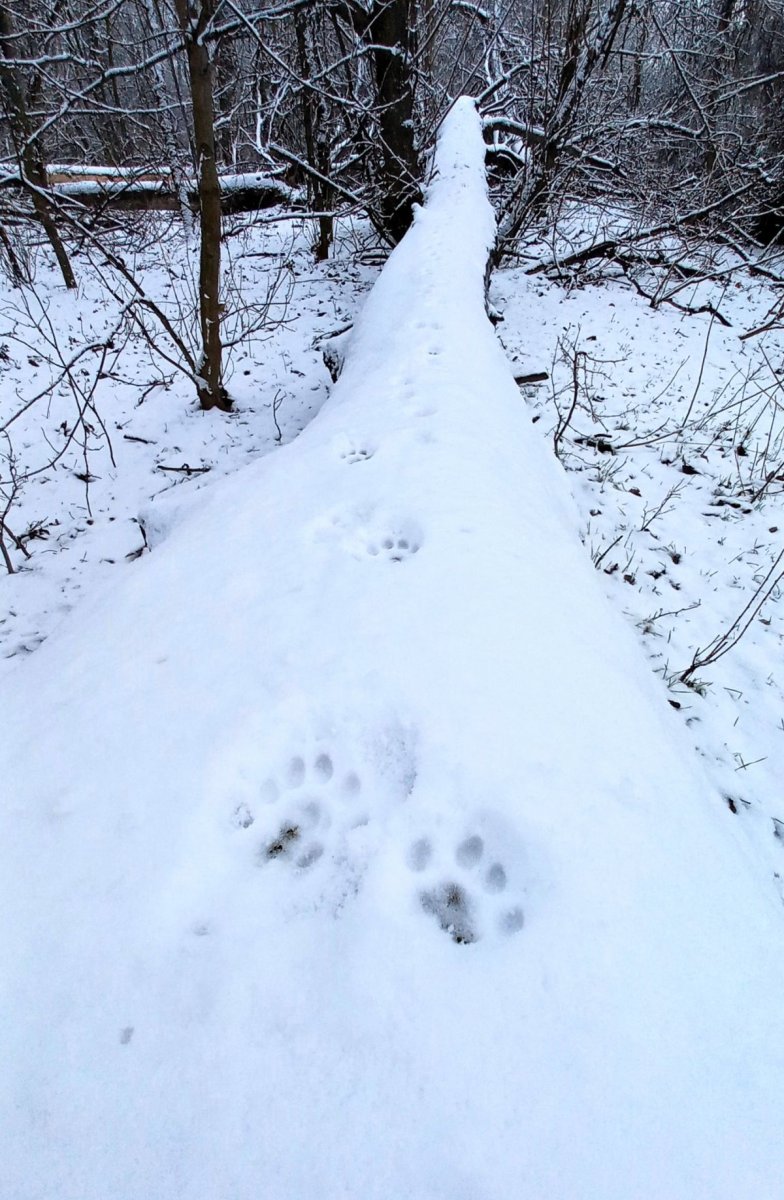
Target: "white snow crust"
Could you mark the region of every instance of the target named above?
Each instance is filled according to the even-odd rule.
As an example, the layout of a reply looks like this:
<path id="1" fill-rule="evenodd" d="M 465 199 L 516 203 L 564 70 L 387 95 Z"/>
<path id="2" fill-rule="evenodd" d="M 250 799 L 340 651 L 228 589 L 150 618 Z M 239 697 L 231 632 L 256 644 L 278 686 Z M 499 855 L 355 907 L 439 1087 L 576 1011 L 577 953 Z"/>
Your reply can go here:
<path id="1" fill-rule="evenodd" d="M 741 833 L 695 756 L 630 632 L 611 608 L 576 533 L 577 517 L 562 474 L 535 432 L 483 309 L 483 269 L 495 226 L 484 183 L 482 130 L 472 104 L 459 101 L 443 125 L 426 205 L 382 272 L 351 338 L 345 370 L 320 414 L 297 439 L 200 495 L 148 556 L 80 606 L 43 645 L 2 679 L 2 1004 L 0 1018 L 2 1195 L 10 1200 L 628 1200 L 779 1200 L 784 1089 L 784 961 L 778 897 L 758 880 Z"/>

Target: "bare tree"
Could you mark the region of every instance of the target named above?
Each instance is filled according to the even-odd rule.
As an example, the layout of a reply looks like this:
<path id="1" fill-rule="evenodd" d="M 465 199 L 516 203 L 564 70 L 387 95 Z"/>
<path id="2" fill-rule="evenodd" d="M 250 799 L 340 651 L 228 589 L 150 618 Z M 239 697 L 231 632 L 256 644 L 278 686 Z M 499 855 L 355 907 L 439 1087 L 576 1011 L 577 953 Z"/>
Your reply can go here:
<path id="1" fill-rule="evenodd" d="M 307 159 L 313 171 L 308 177 L 309 192 L 314 210 L 318 213 L 319 236 L 316 245 L 316 259 L 321 262 L 327 258 L 333 238 L 333 219 L 329 211 L 332 200 L 332 189 L 329 182 L 332 167 L 330 148 L 330 117 L 327 98 L 323 89 L 301 88 L 302 123 Z M 319 76 L 322 67 L 314 33 L 314 13 L 303 8 L 297 10 L 294 15 L 300 73 L 303 80 Z"/>
<path id="2" fill-rule="evenodd" d="M 506 127 L 521 136 L 529 147 L 530 157 L 519 172 L 501 221 L 495 261 L 512 245 L 531 216 L 541 211 L 554 184 L 556 171 L 564 155 L 573 149 L 580 115 L 592 74 L 606 64 L 626 14 L 627 0 L 607 0 L 606 6 L 596 12 L 593 0 L 569 0 L 565 10 L 561 39 L 561 52 L 551 99 L 545 98 L 541 125 L 528 122 Z"/>
<path id="3" fill-rule="evenodd" d="M 199 312 L 202 347 L 197 371 L 200 403 L 204 409 L 218 408 L 229 411 L 231 404 L 222 379 L 221 311 L 220 297 L 221 259 L 221 194 L 216 161 L 213 86 L 213 69 L 209 46 L 205 38 L 216 16 L 219 0 L 174 0 L 187 56 L 194 139 L 195 167 L 197 172 L 200 228 Z"/>
<path id="4" fill-rule="evenodd" d="M 12 12 L 8 5 L 0 2 L 0 86 L 19 168 L 20 179 L 29 191 L 35 213 L 51 245 L 67 288 L 76 288 L 76 280 L 68 254 L 55 222 L 46 193 L 47 183 L 46 169 L 41 144 L 29 116 L 24 86 L 19 69 L 14 62 L 16 37 Z"/>

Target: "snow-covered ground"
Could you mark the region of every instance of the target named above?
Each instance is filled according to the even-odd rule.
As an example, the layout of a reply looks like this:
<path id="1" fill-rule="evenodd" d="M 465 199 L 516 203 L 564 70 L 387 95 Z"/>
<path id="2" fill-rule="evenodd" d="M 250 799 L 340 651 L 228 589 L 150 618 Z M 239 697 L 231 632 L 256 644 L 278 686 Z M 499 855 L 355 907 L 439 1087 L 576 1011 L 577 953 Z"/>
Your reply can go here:
<path id="1" fill-rule="evenodd" d="M 294 437 L 324 403 L 330 382 L 319 347 L 320 339 L 346 327 L 377 271 L 357 258 L 362 245 L 350 228 L 344 229 L 335 259 L 315 268 L 308 244 L 311 231 L 305 223 L 259 223 L 229 240 L 227 269 L 234 303 L 240 296 L 247 311 L 227 316 L 226 340 L 243 339 L 227 353 L 227 384 L 236 405 L 230 416 L 203 413 L 193 405 L 194 385 L 159 354 L 173 351 L 154 319 L 147 322 L 157 348 L 121 321 L 121 304 L 107 292 L 106 279 L 121 287 L 113 273 L 78 256 L 75 263 L 81 286 L 76 297 L 65 292 L 53 268 L 39 261 L 35 289 L 7 291 L 0 313 L 0 479 L 9 480 L 7 453 L 13 451 L 18 476 L 36 473 L 20 490 L 7 517 L 11 530 L 25 541 L 29 561 L 9 544 L 17 575 L 0 579 L 0 675 L 16 656 L 34 650 L 85 592 L 91 593 L 124 569 L 205 486 Z M 187 335 L 193 302 L 192 270 L 197 270 L 198 252 L 167 219 L 141 217 L 132 255 L 125 246 L 119 247 L 146 290 Z M 53 380 L 58 382 L 51 397 L 26 407 Z M 118 326 L 120 330 L 104 360 L 101 344 Z M 70 383 L 62 368 L 78 355 Z M 77 417 L 84 409 L 89 435 Z"/>
<path id="2" fill-rule="evenodd" d="M 775 813 L 774 765 L 748 766 L 732 794 L 752 807 L 726 802 L 735 744 L 744 756 L 774 737 L 775 692 L 758 665 L 781 649 L 776 601 L 700 689 L 667 690 L 646 663 L 639 640 L 665 652 L 671 675 L 734 609 L 722 586 L 734 570 L 739 610 L 753 587 L 755 520 L 775 525 L 776 497 L 716 519 L 718 549 L 705 536 L 714 443 L 683 491 L 640 532 L 675 477 L 662 444 L 607 455 L 574 440 L 597 432 L 581 410 L 561 439 L 561 458 L 584 470 L 566 477 L 542 436 L 553 413 L 543 394 L 521 395 L 483 309 L 482 274 L 493 221 L 484 190 L 481 131 L 471 105 L 459 104 L 444 126 L 427 205 L 370 293 L 350 339 L 346 368 L 330 396 L 313 337 L 339 328 L 358 307 L 369 273 L 339 258 L 304 282 L 294 261 L 298 318 L 237 365 L 235 417 L 195 414 L 180 381 L 144 397 L 138 355 L 128 384 L 113 380 L 115 463 L 92 468 L 89 500 L 69 458 L 21 496 L 19 517 L 49 521 L 49 541 L 30 543 L 31 569 L 2 580 L 11 605 L 2 688 L 2 1122 L 3 1194 L 18 1200 L 361 1198 L 589 1200 L 778 1200 L 784 1068 L 782 909 L 772 867 L 781 845 L 762 831 Z M 666 384 L 682 338 L 687 408 L 706 328 L 665 309 L 652 314 L 621 285 L 576 293 L 515 272 L 495 282 L 507 354 L 525 370 L 549 369 L 559 333 L 581 322 L 580 345 L 626 361 L 605 368 L 623 401 L 600 411 L 614 444 L 623 405 L 633 434 L 678 409 Z M 708 401 L 738 351 L 728 332 L 705 384 Z M 54 290 L 49 314 L 62 331 L 81 316 Z M 741 662 L 749 675 L 744 704 L 721 694 Z M 32 420 L 14 442 L 21 459 L 42 452 Z M 35 384 L 8 338 L 15 387 Z M 171 483 L 162 466 L 211 466 Z M 653 613 L 690 604 L 700 604 L 669 625 Z M 747 560 L 725 566 L 720 556 L 742 543 Z M 93 319 L 111 321 L 95 286 Z M 629 629 L 618 607 L 654 628 Z M 755 565 L 771 560 L 771 533 Z"/>
<path id="3" fill-rule="evenodd" d="M 606 267 L 587 280 L 577 277 L 570 287 L 520 269 L 498 273 L 493 296 L 505 319 L 498 332 L 517 373 L 548 371 L 549 381 L 521 389 L 534 421 L 551 449 L 555 432 L 567 420 L 558 448 L 581 513 L 580 534 L 612 601 L 628 616 L 707 770 L 754 846 L 762 870 L 784 896 L 784 612 L 780 603 L 784 564 L 784 334 L 779 327 L 749 338 L 781 304 L 781 287 L 776 278 L 740 270 L 728 281 L 696 284 L 678 292 L 677 301 L 690 307 L 715 306 L 729 324 L 724 325 L 708 312 L 691 315 L 665 304 L 654 310 L 634 289 L 619 268 Z M 686 686 L 679 676 L 726 634 L 730 646 L 717 661 L 698 666 Z M 578 371 L 578 404 L 572 416 L 575 363 Z M 769 266 L 782 269 L 782 254 L 771 252 Z M 542 247 L 530 247 L 534 262 Z"/>

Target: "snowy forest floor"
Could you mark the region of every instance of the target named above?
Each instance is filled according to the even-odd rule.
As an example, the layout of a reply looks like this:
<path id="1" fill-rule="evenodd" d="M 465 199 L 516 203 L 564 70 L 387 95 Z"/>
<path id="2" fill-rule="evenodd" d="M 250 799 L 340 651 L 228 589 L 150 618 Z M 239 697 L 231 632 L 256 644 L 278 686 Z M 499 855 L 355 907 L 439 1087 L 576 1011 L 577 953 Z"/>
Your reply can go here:
<path id="1" fill-rule="evenodd" d="M 548 379 L 521 387 L 521 402 L 565 468 L 583 520 L 580 535 L 614 605 L 630 623 L 707 769 L 747 834 L 764 875 L 774 878 L 784 900 L 784 613 L 781 602 L 784 535 L 784 333 L 776 328 L 744 341 L 741 335 L 760 326 L 781 303 L 781 283 L 741 268 L 728 282 L 694 285 L 677 293 L 679 305 L 716 305 L 727 325 L 708 312 L 687 313 L 665 303 L 656 308 L 612 265 L 564 280 L 525 272 L 555 248 L 531 242 L 519 267 L 496 271 L 490 297 L 503 319 L 496 330 L 516 376 L 546 371 Z M 119 338 L 101 364 L 97 350 L 81 356 L 75 370 L 77 389 L 64 377 L 51 396 L 15 417 L 85 345 L 100 344 L 117 321 L 120 303 L 107 294 L 103 272 L 79 258 L 79 296 L 65 295 L 53 270 L 38 258 L 34 289 L 6 289 L 0 308 L 1 415 L 18 473 L 38 471 L 17 493 L 6 519 L 31 556 L 9 547 L 17 573 L 0 576 L 0 673 L 34 652 L 81 598 L 155 548 L 196 497 L 220 478 L 295 438 L 319 410 L 331 387 L 321 348 L 350 324 L 376 276 L 382 255 L 371 232 L 361 226 L 343 227 L 331 261 L 314 266 L 309 244 L 313 231 L 304 221 L 239 226 L 229 241 L 230 275 L 244 310 L 230 333 L 245 337 L 229 354 L 228 385 L 236 406 L 230 415 L 204 414 L 194 406 L 189 380 L 165 365 L 140 334 Z M 195 253 L 176 224 L 154 216 L 138 219 L 132 241 L 120 244 L 150 294 L 187 327 Z M 693 262 L 738 263 L 727 250 L 708 245 Z M 685 684 L 679 676 L 714 647 L 723 655 L 697 668 Z M 664 277 L 653 268 L 637 280 L 650 295 Z M 75 418 L 87 395 L 90 403 L 86 439 Z M 585 245 L 590 215 L 583 210 L 577 241 Z M 596 214 L 593 238 L 604 232 L 608 214 Z"/>

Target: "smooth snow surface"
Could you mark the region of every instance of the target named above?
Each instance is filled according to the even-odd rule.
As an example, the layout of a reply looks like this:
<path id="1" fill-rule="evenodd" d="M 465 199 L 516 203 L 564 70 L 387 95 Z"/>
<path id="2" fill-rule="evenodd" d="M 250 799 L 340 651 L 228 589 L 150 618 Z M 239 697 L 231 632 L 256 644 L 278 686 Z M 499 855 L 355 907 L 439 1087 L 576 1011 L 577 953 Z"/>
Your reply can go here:
<path id="1" fill-rule="evenodd" d="M 444 124 L 426 206 L 382 273 L 353 336 L 344 373 L 321 413 L 296 441 L 216 486 L 113 586 L 83 604 L 35 654 L 5 676 L 2 698 L 2 1149 L 3 1200 L 333 1200 L 779 1200 L 784 1032 L 781 910 L 756 879 L 729 810 L 705 777 L 631 635 L 611 609 L 575 531 L 577 521 L 562 475 L 535 433 L 484 312 L 482 276 L 494 225 L 484 186 L 482 133 L 472 105 L 461 101 Z"/>

